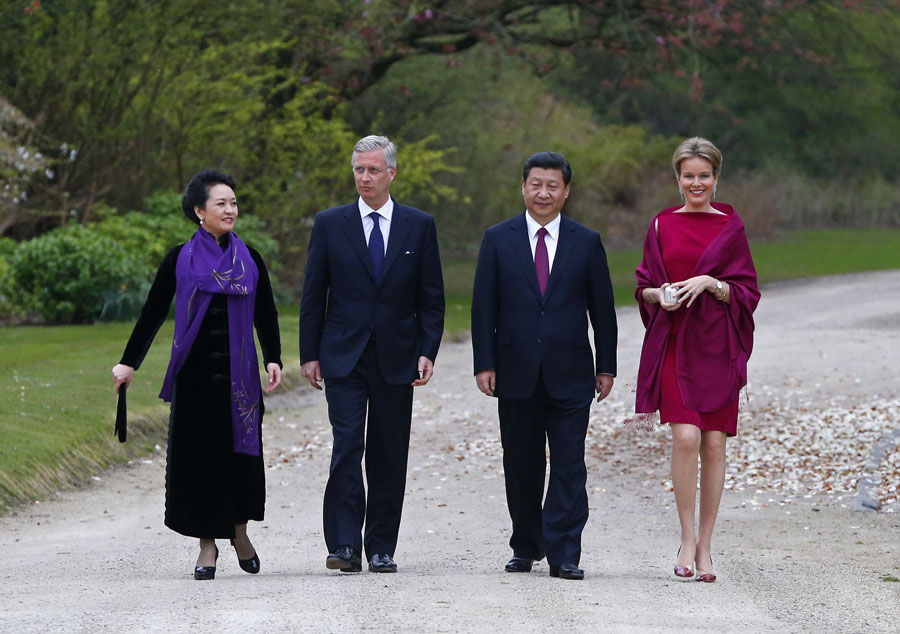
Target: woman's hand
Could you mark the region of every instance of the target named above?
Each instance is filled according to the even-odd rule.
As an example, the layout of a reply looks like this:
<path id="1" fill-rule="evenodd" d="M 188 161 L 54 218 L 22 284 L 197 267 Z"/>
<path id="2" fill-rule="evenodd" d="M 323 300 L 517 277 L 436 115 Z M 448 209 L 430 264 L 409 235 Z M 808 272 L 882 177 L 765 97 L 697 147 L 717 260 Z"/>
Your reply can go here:
<path id="1" fill-rule="evenodd" d="M 275 362 L 267 364 L 266 369 L 268 376 L 268 384 L 264 389 L 264 393 L 268 394 L 280 385 L 282 377 L 282 371 L 279 365 Z"/>
<path id="2" fill-rule="evenodd" d="M 715 279 L 708 275 L 699 275 L 673 284 L 680 287 L 676 293 L 679 298 L 679 303 L 688 298 L 687 306 L 690 307 L 701 293 L 705 291 L 713 291 L 715 288 Z"/>
<path id="3" fill-rule="evenodd" d="M 657 289 L 658 298 L 658 302 L 663 309 L 672 312 L 677 310 L 681 307 L 685 297 L 683 296 L 679 296 L 676 302 L 672 304 L 665 303 L 665 288 L 672 286 L 677 288 L 676 284 L 665 283 Z"/>
<path id="4" fill-rule="evenodd" d="M 114 391 L 118 393 L 120 385 L 124 383 L 127 389 L 130 385 L 135 371 L 133 367 L 122 364 L 118 364 L 112 368 L 112 373 L 115 384 Z"/>

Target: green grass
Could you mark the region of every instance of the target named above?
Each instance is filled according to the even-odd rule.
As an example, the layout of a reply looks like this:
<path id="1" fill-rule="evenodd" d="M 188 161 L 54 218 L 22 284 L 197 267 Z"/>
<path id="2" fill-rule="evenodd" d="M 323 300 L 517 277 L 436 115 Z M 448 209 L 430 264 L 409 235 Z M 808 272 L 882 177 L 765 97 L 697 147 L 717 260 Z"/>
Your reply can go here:
<path id="1" fill-rule="evenodd" d="M 62 487 L 83 482 L 87 475 L 108 466 L 148 452 L 165 437 L 168 407 L 158 397 L 171 346 L 173 322 L 169 321 L 160 330 L 141 368 L 136 374 L 128 393 L 129 413 L 129 440 L 121 445 L 113 435 L 116 398 L 112 388 L 111 368 L 118 362 L 133 327 L 133 323 L 108 323 L 91 326 L 9 327 L 0 329 L 0 365 L 3 369 L 0 384 L 0 434 L 5 439 L 0 445 L 0 510 L 15 500 L 39 499 Z M 297 366 L 298 317 L 288 314 L 280 318 L 285 366 Z"/>
<path id="2" fill-rule="evenodd" d="M 168 359 L 172 330 L 171 321 L 161 329 L 128 394 L 130 417 L 129 442 L 121 446 L 113 436 L 115 404 L 110 369 L 118 360 L 134 324 L 112 323 L 92 326 L 8 327 L 0 329 L 0 436 L 0 509 L 15 500 L 38 499 L 59 488 L 83 482 L 91 472 L 147 452 L 165 437 L 167 407 L 157 398 Z M 761 283 L 812 276 L 900 267 L 900 230 L 794 231 L 778 242 L 751 245 Z M 449 339 L 459 338 L 469 327 L 470 296 L 475 263 L 474 258 L 444 260 L 447 301 L 446 331 Z M 634 270 L 640 259 L 640 249 L 610 251 L 608 255 L 616 301 L 620 306 L 633 303 Z M 298 309 L 293 305 L 280 308 L 283 355 L 289 379 L 297 380 Z"/>
<path id="3" fill-rule="evenodd" d="M 761 284 L 805 277 L 900 268 L 900 229 L 865 229 L 861 230 L 822 230 L 789 232 L 783 241 L 751 244 L 751 248 Z"/>

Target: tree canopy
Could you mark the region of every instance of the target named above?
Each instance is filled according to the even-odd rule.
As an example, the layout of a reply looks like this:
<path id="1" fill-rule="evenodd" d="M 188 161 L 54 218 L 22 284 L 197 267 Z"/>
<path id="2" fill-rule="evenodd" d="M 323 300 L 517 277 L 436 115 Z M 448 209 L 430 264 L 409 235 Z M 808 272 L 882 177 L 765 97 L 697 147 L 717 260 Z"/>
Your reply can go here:
<path id="1" fill-rule="evenodd" d="M 244 208 L 257 214 L 290 252 L 301 253 L 310 215 L 354 195 L 347 162 L 354 139 L 371 132 L 385 132 L 399 142 L 402 170 L 395 191 L 410 202 L 433 209 L 451 246 L 469 250 L 483 226 L 516 205 L 515 167 L 532 151 L 554 147 L 578 158 L 579 187 L 571 205 L 575 214 L 603 226 L 617 209 L 653 204 L 645 194 L 665 168 L 667 151 L 676 136 L 702 134 L 714 139 L 726 153 L 729 169 L 783 171 L 816 180 L 850 172 L 860 182 L 897 184 L 892 168 L 900 157 L 897 80 L 899 21 L 897 0 L 635 0 L 620 2 L 585 0 L 440 0 L 428 3 L 412 0 L 307 0 L 220 2 L 209 0 L 54 0 L 6 0 L 0 4 L 0 98 L 8 113 L 0 148 L 28 147 L 32 162 L 14 186 L 8 171 L 0 176 L 28 200 L 16 208 L 4 202 L 1 234 L 23 239 L 68 222 L 91 222 L 99 202 L 121 209 L 139 209 L 154 191 L 179 191 L 196 170 L 213 164 L 236 175 Z"/>

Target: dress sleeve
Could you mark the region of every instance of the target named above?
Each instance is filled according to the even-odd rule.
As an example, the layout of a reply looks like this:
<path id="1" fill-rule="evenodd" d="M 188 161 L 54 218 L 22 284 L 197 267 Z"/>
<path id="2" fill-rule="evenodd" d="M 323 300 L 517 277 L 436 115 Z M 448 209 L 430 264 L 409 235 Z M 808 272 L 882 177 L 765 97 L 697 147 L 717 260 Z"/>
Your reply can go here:
<path id="1" fill-rule="evenodd" d="M 254 310 L 254 322 L 259 342 L 263 353 L 264 367 L 271 363 L 277 363 L 282 369 L 280 334 L 277 309 L 275 303 L 271 284 L 266 267 L 261 256 L 254 248 L 248 248 L 257 266 L 259 275 L 257 285 Z"/>
<path id="2" fill-rule="evenodd" d="M 120 363 L 138 369 L 142 362 L 156 334 L 168 315 L 170 306 L 176 290 L 176 279 L 175 270 L 178 256 L 183 245 L 179 245 L 170 251 L 163 260 L 158 270 L 154 281 L 151 287 L 139 318 L 123 353 Z"/>

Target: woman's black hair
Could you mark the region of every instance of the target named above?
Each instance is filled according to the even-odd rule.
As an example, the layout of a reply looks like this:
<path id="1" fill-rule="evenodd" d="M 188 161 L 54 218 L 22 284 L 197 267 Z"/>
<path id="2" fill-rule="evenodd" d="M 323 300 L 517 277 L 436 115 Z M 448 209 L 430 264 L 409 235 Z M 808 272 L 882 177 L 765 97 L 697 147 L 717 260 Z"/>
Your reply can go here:
<path id="1" fill-rule="evenodd" d="M 194 206 L 204 209 L 209 196 L 209 189 L 218 184 L 225 184 L 236 192 L 236 185 L 231 176 L 214 169 L 205 169 L 194 175 L 187 187 L 182 199 L 182 209 L 186 217 L 193 222 L 199 225 L 200 221 L 194 210 Z"/>

